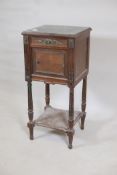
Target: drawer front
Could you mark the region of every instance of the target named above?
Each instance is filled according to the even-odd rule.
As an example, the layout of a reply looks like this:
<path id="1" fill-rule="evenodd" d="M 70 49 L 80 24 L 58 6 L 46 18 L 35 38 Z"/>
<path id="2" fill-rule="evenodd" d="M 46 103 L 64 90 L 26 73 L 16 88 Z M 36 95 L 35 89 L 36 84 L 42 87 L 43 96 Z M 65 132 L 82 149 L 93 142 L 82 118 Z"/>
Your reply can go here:
<path id="1" fill-rule="evenodd" d="M 36 74 L 52 75 L 65 77 L 66 75 L 66 71 L 65 67 L 66 63 L 66 52 L 61 50 L 61 51 L 54 50 L 44 49 L 33 48 L 32 51 L 33 67 L 33 73 Z"/>
<path id="2" fill-rule="evenodd" d="M 67 40 L 61 39 L 57 39 L 45 38 L 35 37 L 31 37 L 31 47 L 36 47 L 34 46 L 39 47 L 44 47 L 49 48 L 47 47 L 51 48 L 53 47 L 62 48 L 67 48 Z"/>

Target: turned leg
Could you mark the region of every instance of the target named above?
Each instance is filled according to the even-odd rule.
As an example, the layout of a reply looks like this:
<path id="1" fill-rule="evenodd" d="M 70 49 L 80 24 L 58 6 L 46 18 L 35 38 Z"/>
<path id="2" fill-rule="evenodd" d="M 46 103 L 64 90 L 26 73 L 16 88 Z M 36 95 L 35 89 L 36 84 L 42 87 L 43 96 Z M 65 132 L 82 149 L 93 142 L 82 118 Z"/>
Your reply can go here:
<path id="1" fill-rule="evenodd" d="M 47 82 L 45 85 L 45 100 L 46 104 L 45 108 L 49 106 L 50 100 L 50 86 Z"/>
<path id="2" fill-rule="evenodd" d="M 86 108 L 86 98 L 87 84 L 87 78 L 86 76 L 83 80 L 82 91 L 82 102 L 81 109 L 82 107 L 83 116 L 81 118 L 81 129 L 84 129 L 84 125 L 86 114 L 85 110 Z"/>
<path id="3" fill-rule="evenodd" d="M 27 82 L 28 90 L 28 113 L 29 121 L 27 125 L 29 128 L 30 135 L 30 139 L 33 140 L 33 129 L 34 125 L 33 118 L 33 106 L 32 93 L 32 82 L 30 81 Z"/>
<path id="4" fill-rule="evenodd" d="M 69 102 L 69 118 L 68 122 L 69 126 L 69 131 L 67 132 L 69 140 L 69 146 L 68 144 L 69 149 L 72 149 L 72 145 L 74 132 L 73 125 L 74 127 L 74 88 L 72 87 L 70 87 Z"/>

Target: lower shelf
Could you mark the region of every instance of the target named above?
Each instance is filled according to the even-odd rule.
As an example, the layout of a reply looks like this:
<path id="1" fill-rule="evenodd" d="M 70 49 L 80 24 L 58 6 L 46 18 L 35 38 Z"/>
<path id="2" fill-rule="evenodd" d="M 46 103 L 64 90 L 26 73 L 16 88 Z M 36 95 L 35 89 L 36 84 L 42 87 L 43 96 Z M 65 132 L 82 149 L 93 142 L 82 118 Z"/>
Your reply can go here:
<path id="1" fill-rule="evenodd" d="M 40 115 L 38 119 L 34 120 L 35 127 L 36 126 L 40 126 L 49 128 L 59 130 L 66 132 L 69 130 L 68 121 L 69 114 L 67 110 L 63 110 L 54 108 L 50 106 L 48 107 L 46 107 L 46 108 L 42 114 Z M 75 111 L 74 114 L 74 126 L 78 121 L 83 115 L 83 112 Z"/>

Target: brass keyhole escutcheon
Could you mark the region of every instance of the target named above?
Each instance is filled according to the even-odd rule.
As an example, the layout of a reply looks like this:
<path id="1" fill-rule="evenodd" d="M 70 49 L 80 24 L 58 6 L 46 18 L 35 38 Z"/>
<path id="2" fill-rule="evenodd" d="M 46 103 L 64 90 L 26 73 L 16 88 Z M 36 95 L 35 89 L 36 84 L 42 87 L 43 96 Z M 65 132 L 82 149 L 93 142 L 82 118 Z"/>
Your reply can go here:
<path id="1" fill-rule="evenodd" d="M 40 61 L 38 59 L 37 64 L 40 64 Z"/>

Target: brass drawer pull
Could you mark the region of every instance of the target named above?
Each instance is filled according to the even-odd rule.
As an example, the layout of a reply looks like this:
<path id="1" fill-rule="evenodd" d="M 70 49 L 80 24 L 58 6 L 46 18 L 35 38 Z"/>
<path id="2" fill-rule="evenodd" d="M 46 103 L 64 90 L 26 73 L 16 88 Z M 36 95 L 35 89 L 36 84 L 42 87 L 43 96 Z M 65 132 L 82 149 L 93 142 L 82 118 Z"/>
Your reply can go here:
<path id="1" fill-rule="evenodd" d="M 40 64 L 40 61 L 37 61 L 37 64 Z"/>
<path id="2" fill-rule="evenodd" d="M 37 41 L 41 44 L 46 45 L 58 45 L 63 44 L 61 42 L 53 39 L 40 39 Z"/>
<path id="3" fill-rule="evenodd" d="M 30 42 L 31 47 L 36 47 L 34 46 L 41 47 L 54 47 L 63 48 L 67 48 L 68 47 L 68 43 L 67 39 L 63 39 L 51 38 L 47 37 L 49 38 L 35 37 L 31 37 L 31 44 Z"/>

